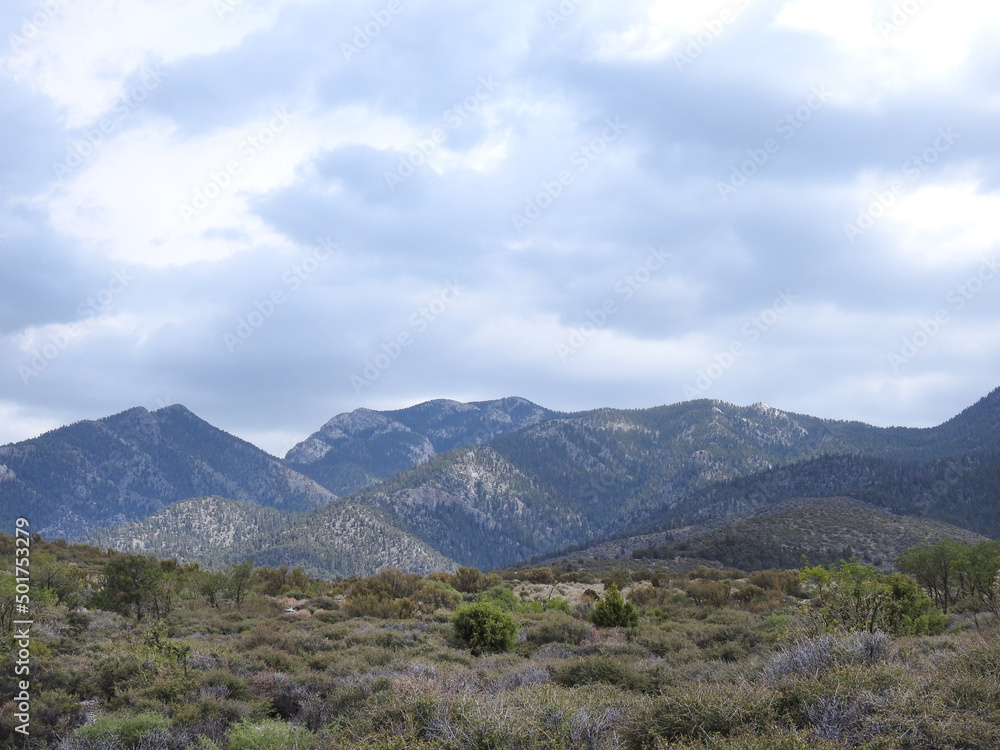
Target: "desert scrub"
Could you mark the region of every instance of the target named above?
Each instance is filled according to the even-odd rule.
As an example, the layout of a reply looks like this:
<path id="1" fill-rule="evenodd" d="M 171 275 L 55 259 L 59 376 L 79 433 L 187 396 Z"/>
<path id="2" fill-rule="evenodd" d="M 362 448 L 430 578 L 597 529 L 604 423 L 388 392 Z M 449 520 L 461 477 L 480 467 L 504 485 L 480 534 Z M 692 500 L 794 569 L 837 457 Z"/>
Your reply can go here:
<path id="1" fill-rule="evenodd" d="M 104 747 L 133 746 L 149 735 L 165 733 L 171 728 L 171 721 L 162 715 L 147 712 L 134 715 L 122 714 L 107 715 L 96 718 L 94 722 L 77 730 L 76 735 L 79 739 L 102 742 Z"/>
<path id="2" fill-rule="evenodd" d="M 757 685 L 746 680 L 732 683 L 714 684 L 694 684 L 665 689 L 660 696 L 644 700 L 630 717 L 624 732 L 627 749 L 638 750 L 660 746 L 659 741 L 701 740 L 716 736 L 727 736 L 742 731 L 759 732 L 772 725 L 775 718 L 775 709 L 772 696 Z"/>
<path id="3" fill-rule="evenodd" d="M 310 737 L 310 733 L 305 728 L 298 726 L 293 726 L 284 722 L 272 720 L 265 720 L 260 722 L 242 722 L 232 727 L 229 737 L 228 750 L 295 750 L 306 747 L 306 742 Z"/>
<path id="4" fill-rule="evenodd" d="M 616 584 L 613 580 L 606 590 L 604 597 L 596 603 L 591 619 L 596 626 L 604 628 L 625 627 L 636 627 L 639 623 L 639 616 L 636 607 L 630 602 L 625 601 Z"/>
<path id="5" fill-rule="evenodd" d="M 629 664 L 617 659 L 605 656 L 597 656 L 577 660 L 561 665 L 553 671 L 552 678 L 553 682 L 566 687 L 575 687 L 588 684 L 603 683 L 629 691 L 642 690 L 646 684 L 645 678 Z"/>
<path id="6" fill-rule="evenodd" d="M 538 645 L 553 643 L 562 643 L 574 645 L 578 645 L 590 636 L 592 629 L 590 625 L 567 615 L 552 615 L 545 617 L 526 631 L 526 638 L 527 642 Z"/>
<path id="7" fill-rule="evenodd" d="M 510 651 L 516 643 L 518 631 L 517 623 L 510 614 L 501 610 L 489 602 L 478 602 L 460 607 L 452 620 L 456 637 L 469 646 L 474 655 Z"/>

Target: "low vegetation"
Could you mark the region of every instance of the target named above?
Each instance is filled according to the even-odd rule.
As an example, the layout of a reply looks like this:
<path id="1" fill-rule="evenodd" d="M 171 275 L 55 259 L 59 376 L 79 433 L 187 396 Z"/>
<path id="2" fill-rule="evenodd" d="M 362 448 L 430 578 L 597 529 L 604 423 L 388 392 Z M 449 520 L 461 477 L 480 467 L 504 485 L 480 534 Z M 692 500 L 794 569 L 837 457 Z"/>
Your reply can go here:
<path id="1" fill-rule="evenodd" d="M 996 543 L 966 544 L 951 541 L 906 552 L 894 574 L 855 561 L 749 573 L 714 568 L 575 570 L 554 566 L 487 574 L 471 568 L 422 576 L 389 569 L 367 578 L 321 581 L 293 568 L 255 568 L 246 562 L 221 571 L 34 537 L 32 544 L 32 656 L 30 737 L 17 732 L 17 703 L 0 703 L 0 747 L 74 750 L 252 750 L 352 748 L 371 750 L 964 750 L 1000 747 L 1000 578 Z M 0 572 L 0 696 L 16 695 L 11 606 L 13 576 Z M 13 570 L 13 539 L 0 536 L 1 571 Z"/>

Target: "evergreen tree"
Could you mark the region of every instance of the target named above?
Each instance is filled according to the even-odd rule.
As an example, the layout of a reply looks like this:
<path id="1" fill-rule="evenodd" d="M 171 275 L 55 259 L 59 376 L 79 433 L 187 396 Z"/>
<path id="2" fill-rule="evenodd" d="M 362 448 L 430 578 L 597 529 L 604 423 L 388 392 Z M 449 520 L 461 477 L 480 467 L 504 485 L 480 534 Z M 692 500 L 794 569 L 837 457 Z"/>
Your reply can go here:
<path id="1" fill-rule="evenodd" d="M 639 616 L 636 607 L 630 602 L 625 601 L 616 583 L 612 581 L 606 591 L 604 598 L 597 603 L 591 619 L 593 623 L 599 627 L 636 627 L 639 622 Z"/>

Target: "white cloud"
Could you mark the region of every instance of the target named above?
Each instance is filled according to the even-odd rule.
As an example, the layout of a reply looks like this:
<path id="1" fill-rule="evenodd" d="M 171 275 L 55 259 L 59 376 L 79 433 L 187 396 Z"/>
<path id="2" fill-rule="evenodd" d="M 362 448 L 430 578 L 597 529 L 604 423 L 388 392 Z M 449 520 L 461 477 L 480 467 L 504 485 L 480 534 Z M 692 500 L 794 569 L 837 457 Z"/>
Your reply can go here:
<path id="1" fill-rule="evenodd" d="M 126 81 L 147 66 L 156 63 L 171 64 L 188 57 L 209 55 L 238 46 L 248 35 L 269 29 L 288 0 L 261 0 L 239 3 L 223 0 L 233 7 L 233 12 L 220 14 L 217 3 L 204 0 L 173 0 L 169 2 L 117 2 L 113 0 L 93 0 L 83 3 L 66 0 L 54 0 L 28 16 L 44 23 L 31 23 L 35 32 L 30 38 L 21 33 L 4 65 L 16 80 L 48 96 L 65 114 L 67 128 L 77 128 L 92 124 L 111 108 L 115 100 L 126 95 Z"/>

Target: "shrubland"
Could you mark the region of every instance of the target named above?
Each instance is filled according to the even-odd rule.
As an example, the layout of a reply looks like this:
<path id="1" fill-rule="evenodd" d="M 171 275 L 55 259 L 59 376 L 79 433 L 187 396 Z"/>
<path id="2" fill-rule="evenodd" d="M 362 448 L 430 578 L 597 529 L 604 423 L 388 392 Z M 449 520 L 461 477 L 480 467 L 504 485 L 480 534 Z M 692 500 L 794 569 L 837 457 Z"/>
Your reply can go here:
<path id="1" fill-rule="evenodd" d="M 798 570 L 631 569 L 618 565 L 608 572 L 539 567 L 485 574 L 473 568 L 422 576 L 388 568 L 371 577 L 325 581 L 288 568 L 255 568 L 247 563 L 221 571 L 34 537 L 31 735 L 16 733 L 14 654 L 6 620 L 0 653 L 0 747 L 72 750 L 247 750 L 343 748 L 441 750 L 848 750 L 1000 748 L 1000 630 L 994 605 L 1000 593 L 989 546 L 913 549 L 901 562 L 908 574 L 885 573 L 853 561 Z M 1 571 L 13 570 L 11 538 L 0 537 Z M 11 575 L 0 572 L 0 593 L 7 597 Z"/>

